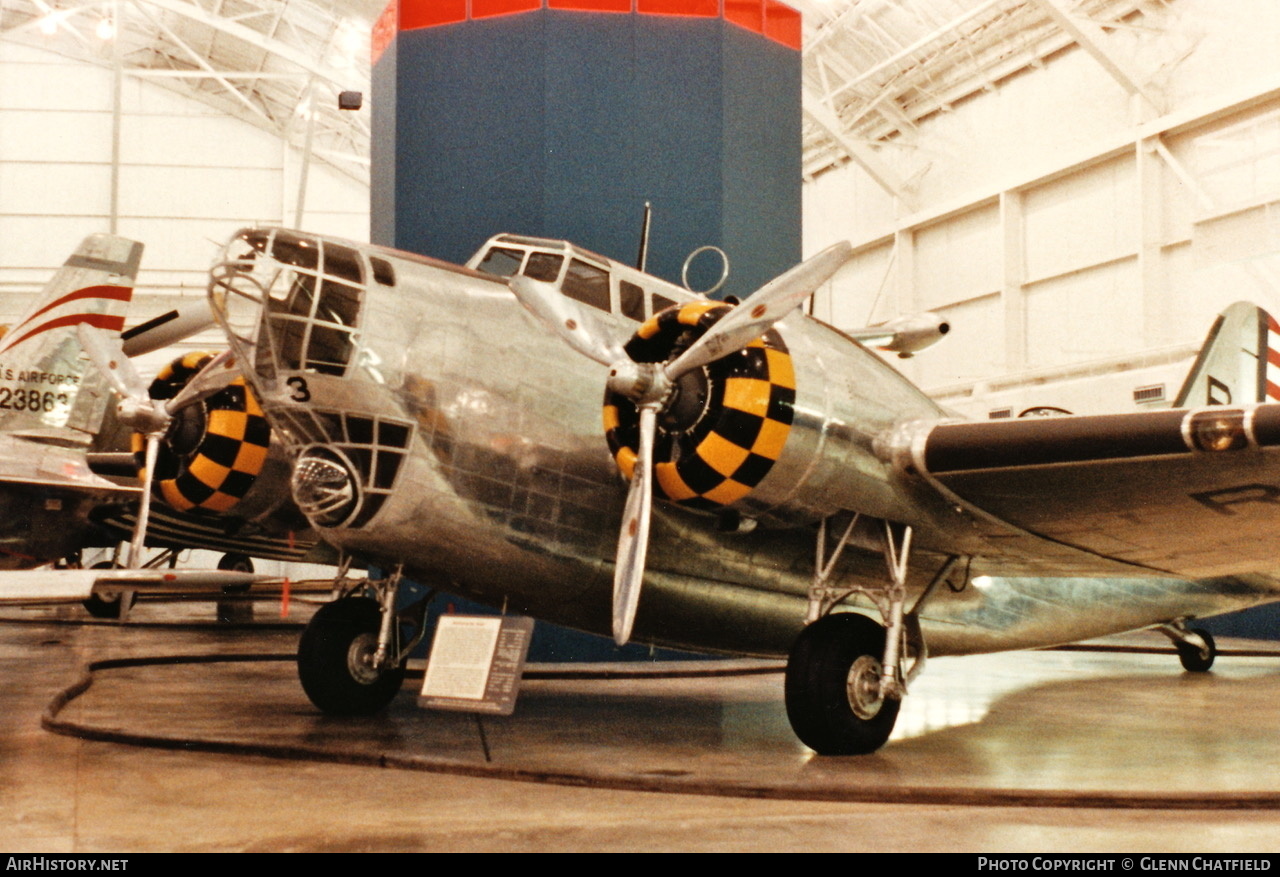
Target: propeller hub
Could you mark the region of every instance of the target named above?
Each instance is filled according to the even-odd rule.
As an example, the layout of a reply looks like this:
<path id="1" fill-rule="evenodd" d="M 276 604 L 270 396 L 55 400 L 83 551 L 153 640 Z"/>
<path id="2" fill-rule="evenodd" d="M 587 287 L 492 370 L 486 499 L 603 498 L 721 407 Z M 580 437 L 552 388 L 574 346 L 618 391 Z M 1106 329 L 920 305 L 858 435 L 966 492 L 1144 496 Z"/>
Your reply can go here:
<path id="1" fill-rule="evenodd" d="M 161 406 L 149 398 L 140 398 L 132 396 L 123 396 L 120 401 L 117 409 L 119 421 L 133 430 L 146 434 L 163 432 L 169 425 L 170 417 Z"/>
<path id="2" fill-rule="evenodd" d="M 182 408 L 172 416 L 165 433 L 165 443 L 172 453 L 184 457 L 196 452 L 207 433 L 207 417 L 204 403 L 196 403 Z"/>
<path id="3" fill-rule="evenodd" d="M 612 364 L 607 382 L 608 391 L 627 397 L 638 406 L 648 403 L 664 403 L 668 395 L 672 390 L 672 384 L 660 362 L 637 362 L 630 359 L 622 359 Z"/>

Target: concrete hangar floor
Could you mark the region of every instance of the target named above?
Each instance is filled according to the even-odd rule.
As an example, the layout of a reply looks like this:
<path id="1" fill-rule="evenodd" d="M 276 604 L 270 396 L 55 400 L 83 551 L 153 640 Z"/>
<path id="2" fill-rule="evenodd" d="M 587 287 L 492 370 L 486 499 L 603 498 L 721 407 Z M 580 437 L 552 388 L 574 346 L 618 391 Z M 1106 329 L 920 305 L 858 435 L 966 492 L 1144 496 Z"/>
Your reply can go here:
<path id="1" fill-rule="evenodd" d="M 1280 654 L 1244 640 L 1223 642 L 1212 674 L 1184 674 L 1163 637 L 1126 639 L 1089 650 L 1046 651 L 932 661 L 904 706 L 895 739 L 873 757 L 817 758 L 793 738 L 784 715 L 780 667 L 755 664 L 718 664 L 705 676 L 616 675 L 573 679 L 534 665 L 513 717 L 484 719 L 488 762 L 474 717 L 419 709 L 412 677 L 386 715 L 368 719 L 327 719 L 312 708 L 297 684 L 291 656 L 309 608 L 294 601 L 288 620 L 268 601 L 219 624 L 211 603 L 139 604 L 128 626 L 89 620 L 78 607 L 0 613 L 0 849 L 16 852 L 275 851 L 678 851 L 1254 852 L 1274 849 L 1280 822 Z"/>

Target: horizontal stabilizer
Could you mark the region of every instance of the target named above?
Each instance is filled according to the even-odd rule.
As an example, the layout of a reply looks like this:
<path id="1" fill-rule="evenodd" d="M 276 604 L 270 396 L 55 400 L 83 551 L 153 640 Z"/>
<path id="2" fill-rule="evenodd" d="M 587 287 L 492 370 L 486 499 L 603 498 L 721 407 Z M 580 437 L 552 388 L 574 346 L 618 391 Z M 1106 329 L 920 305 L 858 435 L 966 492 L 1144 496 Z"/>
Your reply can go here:
<path id="1" fill-rule="evenodd" d="M 83 601 L 96 591 L 115 592 L 125 591 L 150 592 L 188 591 L 198 593 L 218 593 L 226 587 L 241 587 L 272 580 L 277 577 L 226 570 L 127 569 L 36 569 L 6 572 L 0 583 L 0 605 L 71 603 Z"/>

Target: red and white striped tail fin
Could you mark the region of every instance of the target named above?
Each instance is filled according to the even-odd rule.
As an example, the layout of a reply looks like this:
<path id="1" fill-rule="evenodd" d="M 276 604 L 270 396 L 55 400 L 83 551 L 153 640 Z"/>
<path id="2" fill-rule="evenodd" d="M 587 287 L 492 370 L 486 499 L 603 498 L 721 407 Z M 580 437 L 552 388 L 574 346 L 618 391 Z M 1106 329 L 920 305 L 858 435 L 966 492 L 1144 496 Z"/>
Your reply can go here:
<path id="1" fill-rule="evenodd" d="M 140 264 L 143 244 L 113 235 L 97 234 L 86 237 L 46 286 L 26 314 L 0 337 L 0 430 L 13 431 L 61 427 L 66 426 L 88 366 L 77 335 L 77 327 L 83 323 L 118 333 L 123 327 Z"/>
<path id="2" fill-rule="evenodd" d="M 1272 315 L 1260 308 L 1259 312 L 1265 319 L 1264 361 L 1263 398 L 1259 401 L 1272 402 L 1280 402 L 1280 325 Z"/>
<path id="3" fill-rule="evenodd" d="M 1175 407 L 1194 407 L 1219 404 L 1246 404 L 1258 402 L 1280 402 L 1280 323 L 1263 308 L 1248 302 L 1237 302 L 1224 310 L 1217 318 L 1175 402 Z"/>

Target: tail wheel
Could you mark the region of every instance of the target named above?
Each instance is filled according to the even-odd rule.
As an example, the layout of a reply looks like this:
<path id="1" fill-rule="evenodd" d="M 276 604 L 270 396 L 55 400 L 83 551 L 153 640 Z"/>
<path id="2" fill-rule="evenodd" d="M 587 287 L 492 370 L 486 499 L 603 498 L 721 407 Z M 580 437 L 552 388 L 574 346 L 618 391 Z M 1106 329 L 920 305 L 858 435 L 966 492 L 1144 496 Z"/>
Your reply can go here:
<path id="1" fill-rule="evenodd" d="M 902 701 L 880 697 L 880 676 L 885 643 L 885 629 L 867 616 L 851 613 L 826 615 L 804 629 L 798 637 L 788 660 L 785 678 L 785 700 L 788 717 L 795 732 L 802 742 L 822 755 L 845 755 L 869 753 L 878 749 L 889 739 Z"/>
<path id="2" fill-rule="evenodd" d="M 1214 639 L 1208 631 L 1202 628 L 1190 628 L 1187 633 L 1202 639 L 1206 647 L 1202 650 L 1198 645 L 1190 641 L 1179 640 L 1174 643 L 1181 663 L 1185 670 L 1189 672 L 1201 673 L 1209 671 L 1213 664 L 1216 657 L 1216 645 Z"/>
<path id="3" fill-rule="evenodd" d="M 394 668 L 379 670 L 372 666 L 381 620 L 381 611 L 377 602 L 368 598 L 345 598 L 325 605 L 315 613 L 302 634 L 297 657 L 298 672 L 303 689 L 314 705 L 325 713 L 344 716 L 371 715 L 386 707 L 399 691 L 405 675 L 404 663 Z"/>
<path id="4" fill-rule="evenodd" d="M 201 403 L 186 406 L 175 414 L 165 435 L 154 481 L 164 501 L 179 511 L 228 512 L 245 497 L 266 462 L 271 432 L 261 409 L 242 376 Z M 172 399 L 199 370 L 212 359 L 212 354 L 196 352 L 177 359 L 159 373 L 149 389 L 152 399 Z M 134 433 L 132 447 L 140 476 L 144 469 L 145 436 Z"/>

